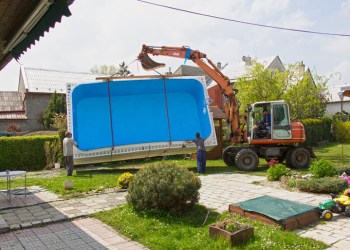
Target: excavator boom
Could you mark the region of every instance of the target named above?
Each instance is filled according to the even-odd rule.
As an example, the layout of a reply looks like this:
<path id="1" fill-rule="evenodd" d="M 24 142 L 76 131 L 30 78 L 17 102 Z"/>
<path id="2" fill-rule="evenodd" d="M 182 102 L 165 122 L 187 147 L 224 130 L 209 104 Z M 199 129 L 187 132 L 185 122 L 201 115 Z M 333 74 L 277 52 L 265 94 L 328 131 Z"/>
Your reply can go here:
<path id="1" fill-rule="evenodd" d="M 231 140 L 234 144 L 242 141 L 242 128 L 240 125 L 240 121 L 238 109 L 238 103 L 235 95 L 236 91 L 233 90 L 228 77 L 224 75 L 221 71 L 212 61 L 207 58 L 206 54 L 196 50 L 192 50 L 189 48 L 184 46 L 182 47 L 172 47 L 164 46 L 160 47 L 143 45 L 142 49 L 138 56 L 138 59 L 141 63 L 142 67 L 146 70 L 150 70 L 166 66 L 164 65 L 166 64 L 154 62 L 149 56 L 149 54 L 156 56 L 167 56 L 171 57 L 187 59 L 191 60 L 199 67 L 218 84 L 221 89 L 222 93 L 226 96 L 228 100 L 225 106 L 227 120 L 228 120 L 231 126 Z"/>

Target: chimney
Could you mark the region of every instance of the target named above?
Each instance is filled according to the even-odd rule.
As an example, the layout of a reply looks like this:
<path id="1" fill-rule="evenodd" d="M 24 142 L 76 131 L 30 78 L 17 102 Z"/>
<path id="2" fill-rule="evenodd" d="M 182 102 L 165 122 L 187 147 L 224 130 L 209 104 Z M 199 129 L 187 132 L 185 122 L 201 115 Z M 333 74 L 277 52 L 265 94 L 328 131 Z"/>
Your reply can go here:
<path id="1" fill-rule="evenodd" d="M 253 64 L 252 63 L 252 61 L 250 56 L 243 56 L 242 59 L 243 63 L 244 61 L 246 66 Z"/>
<path id="2" fill-rule="evenodd" d="M 218 62 L 217 64 L 217 68 L 220 69 L 221 69 L 221 65 L 222 67 L 221 62 Z"/>
<path id="3" fill-rule="evenodd" d="M 300 72 L 303 76 L 305 73 L 305 66 L 303 62 L 304 61 L 301 61 L 299 67 Z"/>

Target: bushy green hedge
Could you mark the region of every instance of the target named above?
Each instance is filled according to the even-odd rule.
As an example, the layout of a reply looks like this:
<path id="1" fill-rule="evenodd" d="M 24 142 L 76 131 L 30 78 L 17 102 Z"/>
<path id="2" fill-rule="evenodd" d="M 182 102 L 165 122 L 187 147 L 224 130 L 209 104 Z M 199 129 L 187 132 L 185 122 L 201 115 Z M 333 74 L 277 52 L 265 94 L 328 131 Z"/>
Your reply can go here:
<path id="1" fill-rule="evenodd" d="M 334 124 L 334 132 L 336 140 L 339 142 L 349 143 L 350 141 L 350 121 L 345 122 L 341 121 L 335 121 Z"/>
<path id="2" fill-rule="evenodd" d="M 332 139 L 331 136 L 331 130 L 332 120 L 329 118 L 323 118 L 321 119 L 305 119 L 301 121 L 303 124 L 305 129 L 306 135 L 306 142 L 305 144 L 309 146 L 315 146 L 319 144 L 317 143 L 324 141 L 328 141 Z"/>
<path id="3" fill-rule="evenodd" d="M 46 156 L 44 146 L 45 141 L 57 141 L 59 136 L 26 136 L 4 137 L 0 137 L 0 171 L 9 170 L 24 170 L 28 171 L 33 170 L 42 170 L 46 165 Z"/>
<path id="4" fill-rule="evenodd" d="M 325 178 L 315 179 L 311 179 L 297 180 L 296 183 L 296 188 L 297 188 L 302 191 L 314 193 L 327 193 L 325 194 L 334 193 L 338 193 L 343 191 L 348 187 L 347 182 L 346 180 L 341 180 L 337 177 L 323 177 Z"/>

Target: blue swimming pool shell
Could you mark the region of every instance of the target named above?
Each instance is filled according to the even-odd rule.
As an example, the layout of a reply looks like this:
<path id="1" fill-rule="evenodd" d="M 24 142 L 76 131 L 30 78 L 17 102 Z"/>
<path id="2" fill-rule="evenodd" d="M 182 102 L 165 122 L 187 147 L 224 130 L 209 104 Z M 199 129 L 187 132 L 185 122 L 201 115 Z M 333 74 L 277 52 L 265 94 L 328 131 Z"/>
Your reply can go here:
<path id="1" fill-rule="evenodd" d="M 161 79 L 125 80 L 84 84 L 77 85 L 71 92 L 71 122 L 74 139 L 79 144 L 79 149 L 84 151 L 105 148 L 139 144 L 193 140 L 196 132 L 200 132 L 201 136 L 207 138 L 212 134 L 211 119 L 206 102 L 205 90 L 202 83 L 196 79 L 170 78 Z"/>

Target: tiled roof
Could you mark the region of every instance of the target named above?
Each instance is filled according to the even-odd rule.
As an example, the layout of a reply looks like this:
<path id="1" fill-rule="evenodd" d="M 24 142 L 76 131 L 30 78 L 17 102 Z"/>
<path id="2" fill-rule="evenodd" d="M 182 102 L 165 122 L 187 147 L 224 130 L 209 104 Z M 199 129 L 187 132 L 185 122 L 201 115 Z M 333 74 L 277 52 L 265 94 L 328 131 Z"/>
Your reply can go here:
<path id="1" fill-rule="evenodd" d="M 329 102 L 339 102 L 341 101 L 339 96 L 339 92 L 343 91 L 347 89 L 350 89 L 350 85 L 349 84 L 347 85 L 343 84 L 345 85 L 334 85 L 328 86 L 328 91 L 330 95 L 329 98 Z M 350 97 L 344 97 L 343 101 L 349 102 L 350 101 Z"/>
<path id="2" fill-rule="evenodd" d="M 207 84 L 208 83 L 209 77 L 202 69 L 196 66 L 182 65 L 174 72 L 174 75 L 178 74 L 184 76 L 205 76 Z"/>
<path id="3" fill-rule="evenodd" d="M 215 106 L 210 106 L 210 110 L 213 114 L 213 118 L 216 119 L 225 119 L 226 117 L 222 110 L 219 107 Z"/>
<path id="4" fill-rule="evenodd" d="M 55 70 L 42 69 L 23 67 L 20 69 L 22 70 L 25 86 L 28 92 L 45 93 L 54 93 L 55 91 L 58 93 L 66 93 L 66 83 L 77 83 L 92 82 L 96 81 L 96 77 L 101 76 L 96 74 L 88 73 L 82 73 L 65 71 Z"/>
<path id="5" fill-rule="evenodd" d="M 16 111 L 14 112 L 0 112 L 0 120 L 20 120 L 27 119 L 26 114 L 25 116 L 25 111 L 16 112 Z"/>
<path id="6" fill-rule="evenodd" d="M 20 92 L 10 91 L 1 91 L 0 94 L 0 112 L 5 111 L 7 112 L 12 111 L 22 111 L 23 109 L 23 104 L 22 95 Z"/>

